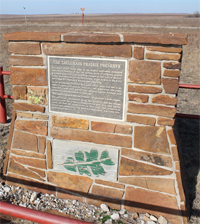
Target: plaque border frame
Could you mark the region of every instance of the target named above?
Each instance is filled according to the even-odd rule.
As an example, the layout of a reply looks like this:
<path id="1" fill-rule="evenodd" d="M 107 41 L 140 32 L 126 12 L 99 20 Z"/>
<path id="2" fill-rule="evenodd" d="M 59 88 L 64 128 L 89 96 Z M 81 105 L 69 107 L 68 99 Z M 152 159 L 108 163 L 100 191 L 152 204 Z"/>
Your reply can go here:
<path id="1" fill-rule="evenodd" d="M 124 122 L 125 120 L 125 116 L 126 100 L 127 82 L 128 67 L 127 69 L 128 60 L 126 59 L 107 59 L 103 58 L 87 57 L 78 57 L 58 56 L 50 55 L 52 56 L 47 56 L 47 62 L 48 70 L 47 68 L 48 84 L 48 96 L 49 100 L 48 107 L 48 112 L 54 114 L 54 113 L 56 114 L 65 115 L 65 114 L 70 116 L 70 115 L 74 117 L 76 116 L 79 118 L 86 118 L 86 119 L 90 118 L 94 118 L 102 120 L 109 120 L 113 121 Z M 122 115 L 122 119 L 118 119 L 102 117 L 95 116 L 89 115 L 79 114 L 62 112 L 52 111 L 50 109 L 50 66 L 49 59 L 52 58 L 63 58 L 80 59 L 98 60 L 113 61 L 118 61 L 125 62 L 125 66 L 124 89 L 123 106 Z"/>

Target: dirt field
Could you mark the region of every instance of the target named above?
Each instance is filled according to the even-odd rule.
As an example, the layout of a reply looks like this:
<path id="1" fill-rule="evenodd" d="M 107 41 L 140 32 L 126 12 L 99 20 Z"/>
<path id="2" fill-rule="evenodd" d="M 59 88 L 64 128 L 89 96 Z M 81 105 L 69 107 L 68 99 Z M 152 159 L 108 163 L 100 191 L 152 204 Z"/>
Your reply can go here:
<path id="1" fill-rule="evenodd" d="M 182 70 L 181 69 L 180 83 L 196 84 L 200 85 L 200 41 L 199 18 L 192 18 L 185 14 L 119 14 L 85 15 L 85 19 L 84 26 L 81 25 L 81 15 L 74 15 L 48 15 L 44 16 L 40 15 L 27 17 L 28 26 L 26 28 L 25 23 L 24 16 L 8 16 L 2 15 L 0 22 L 0 46 L 1 51 L 0 58 L 0 65 L 3 66 L 5 71 L 9 71 L 9 60 L 8 43 L 3 40 L 3 34 L 12 32 L 21 31 L 70 31 L 74 30 L 87 31 L 118 32 L 127 32 L 158 33 L 183 33 L 188 34 L 188 44 L 183 47 Z M 187 183 L 191 206 L 193 206 L 190 223 L 200 223 L 200 175 L 198 176 L 200 164 L 199 148 L 199 135 L 200 129 L 199 124 L 199 120 L 181 118 L 177 118 L 177 124 L 179 128 L 179 132 L 186 174 Z M 200 90 L 194 90 L 180 89 L 178 93 L 178 113 L 195 114 L 200 114 Z M 7 134 L 4 127 L 4 136 L 0 135 L 0 163 L 4 157 Z M 5 77 L 6 93 L 12 95 L 11 88 L 8 76 Z M 11 116 L 12 110 L 12 100 L 6 100 L 8 115 Z M 4 164 L 0 164 L 0 168 Z"/>

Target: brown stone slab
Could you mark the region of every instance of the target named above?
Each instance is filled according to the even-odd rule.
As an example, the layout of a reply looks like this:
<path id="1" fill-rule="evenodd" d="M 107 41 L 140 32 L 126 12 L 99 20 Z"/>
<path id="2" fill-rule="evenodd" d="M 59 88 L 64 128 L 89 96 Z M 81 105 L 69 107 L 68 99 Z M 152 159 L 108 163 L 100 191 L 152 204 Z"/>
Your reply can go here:
<path id="1" fill-rule="evenodd" d="M 134 147 L 140 149 L 151 152 L 158 153 L 166 154 L 170 154 L 168 141 L 167 137 L 166 128 L 162 126 L 135 126 L 134 135 Z"/>
<path id="2" fill-rule="evenodd" d="M 40 55 L 41 53 L 40 43 L 30 42 L 25 43 L 15 42 L 9 42 L 8 47 L 9 52 L 14 54 L 31 55 Z"/>
<path id="3" fill-rule="evenodd" d="M 181 54 L 166 54 L 162 53 L 164 54 L 151 52 L 146 52 L 145 57 L 146 59 L 159 60 L 168 60 L 179 61 L 181 57 Z"/>
<path id="4" fill-rule="evenodd" d="M 119 57 L 131 57 L 132 55 L 132 47 L 128 45 L 106 45 L 78 44 L 77 44 L 57 43 L 44 43 L 43 46 L 43 50 L 44 54 L 51 55 L 71 55 L 94 56 Z"/>
<path id="5" fill-rule="evenodd" d="M 173 171 L 167 170 L 160 167 L 154 166 L 153 166 L 149 164 L 144 163 L 132 160 L 127 158 L 121 157 L 120 163 L 119 174 L 120 175 L 126 176 L 139 175 L 170 175 L 174 172 Z"/>
<path id="6" fill-rule="evenodd" d="M 79 196 L 68 193 L 70 192 L 66 192 L 63 190 L 57 190 L 57 197 L 63 199 L 77 200 L 83 202 L 84 202 L 84 197 Z"/>
<path id="7" fill-rule="evenodd" d="M 64 173 L 61 172 L 61 173 L 49 171 L 47 171 L 47 178 L 48 182 L 55 184 L 56 186 L 64 189 L 73 191 L 82 195 L 83 195 L 87 194 L 93 182 L 93 180 L 88 177 L 73 175 L 68 174 Z"/>
<path id="8" fill-rule="evenodd" d="M 14 67 L 10 67 L 11 76 L 10 80 L 12 85 L 25 85 L 42 86 L 46 86 L 47 84 L 46 75 L 46 71 L 45 69 L 33 68 L 26 68 Z"/>
<path id="9" fill-rule="evenodd" d="M 74 118 L 58 116 L 53 115 L 52 118 L 52 124 L 53 126 L 62 127 L 70 128 L 81 129 L 88 130 L 89 126 L 89 121 L 87 120 Z"/>
<path id="10" fill-rule="evenodd" d="M 170 34 L 123 34 L 124 38 L 124 42 L 144 43 L 164 44 L 169 45 L 167 44 L 180 45 L 186 45 L 187 43 L 187 37 L 183 36 L 174 36 Z"/>
<path id="11" fill-rule="evenodd" d="M 21 165 L 26 165 L 38 168 L 45 169 L 46 169 L 46 161 L 42 159 L 28 158 L 16 156 L 13 155 L 10 157 L 18 163 L 23 164 Z"/>
<path id="12" fill-rule="evenodd" d="M 111 188 L 95 185 L 93 185 L 92 188 L 91 193 L 99 196 L 103 196 L 108 197 L 121 199 L 123 197 L 124 191 L 122 190 Z"/>
<path id="13" fill-rule="evenodd" d="M 133 56 L 135 59 L 143 60 L 144 58 L 144 47 L 134 47 Z"/>
<path id="14" fill-rule="evenodd" d="M 159 47 L 153 46 L 151 47 L 146 47 L 147 50 L 152 51 L 166 52 L 173 53 L 181 53 L 182 52 L 182 48 L 167 47 Z"/>
<path id="15" fill-rule="evenodd" d="M 171 144 L 176 145 L 177 143 L 175 138 L 174 131 L 175 130 L 171 129 L 167 131 L 168 136 L 170 140 Z"/>
<path id="16" fill-rule="evenodd" d="M 32 171 L 38 173 L 41 177 L 45 178 L 46 176 L 46 174 L 44 170 L 41 170 L 36 168 L 30 167 L 28 166 L 27 168 Z"/>
<path id="17" fill-rule="evenodd" d="M 34 104 L 36 104 L 47 105 L 47 101 L 46 97 L 47 93 L 47 88 L 39 87 L 28 87 L 28 93 L 27 95 L 29 103 Z"/>
<path id="18" fill-rule="evenodd" d="M 26 41 L 59 41 L 61 40 L 61 34 L 64 34 L 60 32 L 33 32 L 29 31 L 31 32 L 18 32 L 8 33 L 3 35 L 4 40 L 15 41 L 23 40 Z"/>
<path id="19" fill-rule="evenodd" d="M 13 85 L 12 90 L 13 99 L 18 100 L 26 100 L 27 98 L 27 87 L 25 86 L 14 86 Z"/>
<path id="20" fill-rule="evenodd" d="M 162 192 L 174 195 L 176 195 L 175 188 L 175 180 L 173 179 L 162 178 L 150 177 L 119 177 L 119 182 L 121 182 L 127 184 L 138 186 L 143 188 L 147 188 L 148 189 Z"/>
<path id="21" fill-rule="evenodd" d="M 44 159 L 47 157 L 43 154 L 42 154 L 34 152 L 27 151 L 15 149 L 11 149 L 11 153 L 17 155 L 28 157 L 32 157 L 40 159 Z"/>
<path id="22" fill-rule="evenodd" d="M 168 69 L 170 70 L 165 69 L 163 75 L 163 76 L 172 77 L 179 77 L 180 75 L 180 70 L 172 70 Z"/>
<path id="23" fill-rule="evenodd" d="M 95 183 L 103 185 L 105 185 L 116 188 L 123 189 L 125 188 L 125 185 L 124 184 L 116 183 L 108 181 L 97 179 L 95 179 Z"/>
<path id="24" fill-rule="evenodd" d="M 137 83 L 156 84 L 160 84 L 161 82 L 161 66 L 160 62 L 143 61 L 133 60 L 134 61 L 129 61 L 129 80 L 132 82 Z"/>
<path id="25" fill-rule="evenodd" d="M 15 126 L 15 128 L 22 131 L 26 131 L 34 134 L 45 135 L 46 137 L 47 133 L 47 122 L 45 121 L 34 121 L 28 120 L 30 121 L 26 120 L 17 120 Z"/>
<path id="26" fill-rule="evenodd" d="M 162 117 L 158 117 L 157 120 L 157 124 L 159 125 L 174 126 L 175 120 L 175 119 L 164 118 Z"/>
<path id="27" fill-rule="evenodd" d="M 174 162 L 175 161 L 181 161 L 179 159 L 179 155 L 178 151 L 177 146 L 172 146 L 171 149 Z"/>
<path id="28" fill-rule="evenodd" d="M 171 158 L 169 157 L 164 156 L 156 154 L 143 152 L 139 151 L 134 151 L 136 150 L 122 148 L 121 153 L 122 156 L 125 156 L 130 158 L 133 159 L 144 161 L 161 166 L 172 167 L 172 165 Z"/>
<path id="29" fill-rule="evenodd" d="M 130 122 L 142 124 L 149 125 L 155 125 L 156 119 L 152 117 L 141 116 L 133 115 L 129 115 L 128 113 L 127 117 L 127 121 Z"/>
<path id="30" fill-rule="evenodd" d="M 180 199 L 180 200 L 185 202 L 186 200 L 185 194 L 183 186 L 183 180 L 182 182 L 181 172 L 179 171 L 175 171 L 176 177 L 177 182 L 179 191 Z"/>
<path id="31" fill-rule="evenodd" d="M 45 109 L 45 107 L 43 106 L 38 105 L 34 105 L 26 103 L 13 103 L 13 109 L 23 111 L 30 111 L 35 112 L 35 111 L 39 112 L 44 113 Z"/>
<path id="32" fill-rule="evenodd" d="M 118 146 L 127 147 L 131 147 L 132 143 L 132 138 L 128 136 L 125 136 L 102 133 L 96 133 L 91 131 L 77 130 L 64 128 L 56 127 L 52 127 L 50 133 L 51 137 L 61 139 L 75 140 L 79 141 L 88 142 L 93 142 L 98 144 L 102 144 Z"/>
<path id="33" fill-rule="evenodd" d="M 91 130 L 103 132 L 109 132 L 114 133 L 115 129 L 115 126 L 117 125 L 114 124 L 102 122 L 96 122 L 92 121 L 91 124 Z"/>
<path id="34" fill-rule="evenodd" d="M 48 169 L 52 169 L 53 168 L 52 153 L 52 149 L 51 142 L 49 141 L 47 141 L 47 165 Z"/>
<path id="35" fill-rule="evenodd" d="M 146 212 L 158 217 L 161 215 L 167 218 L 168 221 L 175 224 L 179 224 L 183 221 L 182 220 L 180 216 L 179 209 L 177 205 L 176 197 L 164 194 L 158 192 L 154 192 L 149 190 L 141 189 L 128 186 L 126 190 L 125 199 L 125 206 L 124 208 L 132 212 L 146 213 Z"/>
<path id="36" fill-rule="evenodd" d="M 38 147 L 37 136 L 32 134 L 22 132 L 18 130 L 15 130 L 14 135 L 13 143 L 12 144 L 12 148 L 28 150 L 29 151 L 33 151 L 38 152 Z"/>
<path id="37" fill-rule="evenodd" d="M 126 125 L 121 125 L 117 124 L 115 129 L 115 133 L 130 134 L 132 134 L 132 126 Z"/>
<path id="38" fill-rule="evenodd" d="M 38 114 L 34 114 L 34 117 L 35 119 L 48 120 L 49 116 L 48 115 Z"/>
<path id="39" fill-rule="evenodd" d="M 16 66 L 42 66 L 44 65 L 43 58 L 41 57 L 25 56 L 10 56 L 10 64 Z"/>
<path id="40" fill-rule="evenodd" d="M 177 109 L 175 108 L 168 107 L 162 106 L 146 105 L 137 104 L 129 103 L 128 106 L 128 112 L 133 113 L 140 114 L 149 114 L 161 116 L 172 118 L 175 116 Z"/>
<path id="41" fill-rule="evenodd" d="M 33 116 L 33 114 L 31 113 L 17 112 L 17 117 L 24 118 L 32 118 Z"/>
<path id="42" fill-rule="evenodd" d="M 152 103 L 155 103 L 169 105 L 176 105 L 177 103 L 177 98 L 175 97 L 170 97 L 166 95 L 157 95 L 152 98 Z"/>
<path id="43" fill-rule="evenodd" d="M 162 92 L 162 88 L 160 87 L 145 86 L 135 85 L 128 85 L 128 92 L 132 92 L 143 93 L 148 93 L 153 94 L 160 93 Z"/>
<path id="44" fill-rule="evenodd" d="M 68 42 L 80 42 L 85 43 L 83 42 L 90 43 L 105 43 L 120 42 L 120 38 L 118 34 L 99 33 L 89 32 L 71 32 L 67 34 L 64 34 L 63 37 L 63 41 Z"/>
<path id="45" fill-rule="evenodd" d="M 164 78 L 166 79 L 162 79 L 163 87 L 165 91 L 165 93 L 174 94 L 176 94 L 178 91 L 179 86 L 179 82 L 178 79 L 168 79 Z"/>
<path id="46" fill-rule="evenodd" d="M 26 168 L 20 164 L 18 163 L 11 157 L 9 162 L 9 166 L 8 171 L 14 173 L 16 173 L 21 175 L 26 176 L 37 179 L 41 181 L 45 180 L 42 178 L 37 174 Z"/>
<path id="47" fill-rule="evenodd" d="M 164 62 L 163 65 L 164 68 L 169 69 L 179 69 L 180 71 L 181 67 L 181 63 L 171 62 Z"/>
<path id="48" fill-rule="evenodd" d="M 10 150 L 12 141 L 13 139 L 14 127 L 17 113 L 16 112 L 15 108 L 13 106 L 12 118 L 10 128 L 9 134 L 8 138 L 7 145 L 6 149 L 9 150 Z"/>
<path id="49" fill-rule="evenodd" d="M 133 101 L 137 102 L 146 103 L 148 102 L 149 96 L 147 95 L 131 94 L 128 94 L 128 97 L 129 101 Z"/>
<path id="50" fill-rule="evenodd" d="M 38 149 L 39 153 L 43 153 L 44 154 L 46 146 L 46 137 L 42 136 L 38 136 Z"/>

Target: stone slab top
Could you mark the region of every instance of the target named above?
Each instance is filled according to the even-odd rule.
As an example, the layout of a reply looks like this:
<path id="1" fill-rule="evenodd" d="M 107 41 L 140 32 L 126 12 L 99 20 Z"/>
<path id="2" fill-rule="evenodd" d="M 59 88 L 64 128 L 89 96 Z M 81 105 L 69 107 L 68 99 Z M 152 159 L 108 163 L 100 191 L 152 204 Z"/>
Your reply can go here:
<path id="1" fill-rule="evenodd" d="M 187 45 L 187 35 L 183 34 L 176 34 L 172 33 L 168 34 L 155 34 L 133 33 L 111 33 L 95 32 L 73 31 L 69 32 L 18 32 L 8 33 L 3 35 L 4 40 L 11 41 L 46 41 L 76 43 L 123 43 L 121 42 L 128 43 L 147 43 L 167 45 Z"/>

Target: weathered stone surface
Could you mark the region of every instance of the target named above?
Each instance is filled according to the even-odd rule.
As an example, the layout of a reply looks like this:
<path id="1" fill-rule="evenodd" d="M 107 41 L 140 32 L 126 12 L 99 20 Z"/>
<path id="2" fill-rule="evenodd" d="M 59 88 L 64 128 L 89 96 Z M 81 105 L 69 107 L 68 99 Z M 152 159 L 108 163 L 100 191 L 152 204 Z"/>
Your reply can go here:
<path id="1" fill-rule="evenodd" d="M 38 168 L 28 167 L 28 169 L 39 174 L 40 176 L 44 178 L 46 175 L 44 170 L 36 169 Z"/>
<path id="2" fill-rule="evenodd" d="M 138 83 L 155 84 L 160 84 L 161 82 L 161 78 L 160 80 L 161 74 L 161 66 L 160 62 L 141 61 L 133 60 L 134 61 L 129 61 L 129 80 L 132 82 Z"/>
<path id="3" fill-rule="evenodd" d="M 62 139 L 74 140 L 86 142 L 93 142 L 99 144 L 113 145 L 118 146 L 127 147 L 131 147 L 132 143 L 132 138 L 127 136 L 116 135 L 103 133 L 97 133 L 89 131 L 79 130 L 70 129 L 57 127 L 52 127 L 51 130 L 50 135 L 55 138 Z"/>
<path id="4" fill-rule="evenodd" d="M 87 120 L 74 118 L 58 116 L 52 116 L 52 122 L 53 126 L 62 127 L 73 128 L 77 129 L 81 129 L 88 130 L 89 126 L 89 121 Z"/>
<path id="5" fill-rule="evenodd" d="M 57 190 L 57 197 L 60 198 L 64 199 L 77 200 L 83 202 L 84 201 L 84 197 L 79 196 L 71 194 L 68 193 L 70 192 L 66 192 L 63 190 Z"/>
<path id="6" fill-rule="evenodd" d="M 46 146 L 46 137 L 40 136 L 38 136 L 38 149 L 39 153 L 43 153 L 44 154 Z"/>
<path id="7" fill-rule="evenodd" d="M 115 128 L 115 133 L 130 134 L 132 134 L 132 126 L 126 125 L 121 125 L 117 124 Z"/>
<path id="8" fill-rule="evenodd" d="M 155 125 L 156 119 L 152 117 L 141 116 L 129 115 L 128 113 L 127 117 L 127 121 L 130 122 L 138 123 L 148 125 Z"/>
<path id="9" fill-rule="evenodd" d="M 179 77 L 180 75 L 180 70 L 169 70 L 165 69 L 163 75 L 163 76 L 174 77 Z"/>
<path id="10" fill-rule="evenodd" d="M 134 47 L 133 56 L 135 59 L 143 60 L 144 58 L 144 47 Z"/>
<path id="11" fill-rule="evenodd" d="M 41 159 L 45 159 L 47 157 L 43 154 L 42 154 L 34 152 L 27 151 L 15 149 L 12 149 L 11 152 L 16 155 L 28 157 L 32 157 Z"/>
<path id="12" fill-rule="evenodd" d="M 47 90 L 46 88 L 38 87 L 28 87 L 28 99 L 29 103 L 34 104 L 38 104 L 47 105 L 47 100 L 46 98 Z"/>
<path id="13" fill-rule="evenodd" d="M 168 170 L 148 164 L 136 161 L 122 157 L 121 158 L 120 162 L 119 175 L 127 176 L 136 175 L 170 175 L 174 172 L 169 170 Z"/>
<path id="14" fill-rule="evenodd" d="M 174 133 L 174 131 L 175 130 L 171 129 L 167 131 L 168 136 L 170 140 L 171 144 L 176 145 L 176 141 Z"/>
<path id="15" fill-rule="evenodd" d="M 128 92 L 132 92 L 143 93 L 148 93 L 153 94 L 160 93 L 162 92 L 162 88 L 160 87 L 144 86 L 132 85 L 128 85 Z"/>
<path id="16" fill-rule="evenodd" d="M 163 65 L 164 68 L 169 69 L 179 69 L 180 71 L 181 67 L 181 63 L 171 62 L 164 62 Z"/>
<path id="17" fill-rule="evenodd" d="M 96 185 L 93 185 L 91 192 L 93 194 L 95 194 L 101 196 L 109 197 L 113 198 L 117 198 L 121 199 L 124 193 L 124 191 L 122 190 L 112 188 L 104 187 Z"/>
<path id="18" fill-rule="evenodd" d="M 43 106 L 38 105 L 34 105 L 26 103 L 13 103 L 13 109 L 17 110 L 26 111 L 30 111 L 34 112 L 37 111 L 43 113 L 44 113 L 45 109 L 45 107 Z"/>
<path id="19" fill-rule="evenodd" d="M 63 41 L 68 42 L 80 42 L 99 43 L 105 43 L 120 42 L 120 38 L 118 34 L 113 34 L 101 33 L 85 32 L 81 31 L 83 32 L 69 32 L 68 34 L 64 34 L 63 37 Z"/>
<path id="20" fill-rule="evenodd" d="M 48 169 L 52 169 L 53 168 L 52 155 L 52 149 L 51 142 L 49 141 L 47 141 L 47 165 Z"/>
<path id="21" fill-rule="evenodd" d="M 13 106 L 12 117 L 11 123 L 8 139 L 6 149 L 9 150 L 10 150 L 13 139 L 14 128 L 15 122 L 17 115 L 16 111 Z M 3 163 L 6 164 L 8 163 L 5 163 L 6 161 Z"/>
<path id="22" fill-rule="evenodd" d="M 10 53 L 18 54 L 29 55 L 37 55 L 41 54 L 41 52 L 40 43 L 30 42 L 26 43 L 14 42 L 9 42 L 8 47 L 9 47 L 8 49 Z"/>
<path id="23" fill-rule="evenodd" d="M 58 43 L 44 43 L 43 46 L 43 50 L 44 54 L 51 55 L 74 55 L 93 56 L 98 56 L 117 57 L 131 57 L 132 55 L 132 47 L 128 45 L 98 45 L 86 44 L 88 45 L 82 44 L 76 44 Z"/>
<path id="24" fill-rule="evenodd" d="M 167 47 L 159 47 L 153 46 L 151 47 L 146 47 L 147 50 L 152 51 L 166 52 L 173 53 L 181 53 L 182 52 L 182 48 Z"/>
<path id="25" fill-rule="evenodd" d="M 128 186 L 126 190 L 125 199 L 125 209 L 132 212 L 146 213 L 146 212 L 156 216 L 157 217 L 161 215 L 163 215 L 163 211 L 165 213 L 165 217 L 167 218 L 169 222 L 171 222 L 175 224 L 180 224 L 181 222 L 181 218 L 179 212 L 179 210 L 177 204 L 176 197 L 156 192 L 154 192 L 147 190 L 136 188 L 129 186 Z"/>
<path id="26" fill-rule="evenodd" d="M 128 106 L 128 112 L 132 113 L 141 114 L 151 114 L 161 116 L 173 118 L 175 116 L 177 109 L 175 108 L 168 107 L 162 106 L 146 105 L 137 104 L 129 103 Z"/>
<path id="27" fill-rule="evenodd" d="M 152 103 L 155 103 L 169 105 L 176 105 L 177 103 L 177 98 L 175 97 L 170 97 L 166 95 L 157 95 L 152 98 Z"/>
<path id="28" fill-rule="evenodd" d="M 79 176 L 75 175 L 65 174 L 67 173 L 62 173 L 47 171 L 47 178 L 48 182 L 55 184 L 58 187 L 69 190 L 75 191 L 75 193 L 83 194 L 88 192 L 93 182 L 93 180 L 88 177 Z"/>
<path id="29" fill-rule="evenodd" d="M 158 117 L 157 120 L 157 124 L 160 125 L 174 126 L 175 120 L 175 119 L 166 118 L 160 117 Z"/>
<path id="30" fill-rule="evenodd" d="M 134 101 L 138 102 L 147 103 L 148 101 L 149 96 L 147 95 L 132 94 L 128 94 L 129 101 Z"/>
<path id="31" fill-rule="evenodd" d="M 29 31 L 31 32 L 18 32 L 8 33 L 3 35 L 4 40 L 15 41 L 23 40 L 38 41 L 60 41 L 61 39 L 61 34 L 64 34 L 60 32 L 33 32 Z"/>
<path id="32" fill-rule="evenodd" d="M 119 182 L 121 182 L 127 184 L 133 185 L 145 188 L 152 190 L 154 190 L 167 193 L 174 195 L 176 195 L 174 184 L 174 179 L 159 178 L 153 177 L 119 177 Z"/>
<path id="33" fill-rule="evenodd" d="M 175 161 L 179 161 L 179 155 L 177 146 L 172 146 L 171 149 L 174 162 Z"/>
<path id="34" fill-rule="evenodd" d="M 152 152 L 166 154 L 170 154 L 168 141 L 167 139 L 166 128 L 162 126 L 153 126 L 155 127 L 147 126 L 148 127 L 140 126 L 135 126 L 134 135 L 134 147 L 137 148 L 147 151 Z"/>
<path id="35" fill-rule="evenodd" d="M 35 121 L 21 120 L 17 120 L 15 126 L 16 129 L 29 132 L 34 134 L 45 135 L 46 137 L 47 133 L 47 122 L 45 121 Z"/>
<path id="36" fill-rule="evenodd" d="M 17 117 L 26 118 L 32 118 L 33 116 L 33 114 L 31 113 L 17 112 Z"/>
<path id="37" fill-rule="evenodd" d="M 21 157 L 12 155 L 11 158 L 17 162 L 23 165 L 26 165 L 38 168 L 45 169 L 46 169 L 46 161 L 43 159 L 37 159 L 33 158 Z"/>
<path id="38" fill-rule="evenodd" d="M 176 162 L 175 163 L 175 169 L 179 171 L 180 171 L 181 167 L 180 166 L 180 162 L 178 161 Z"/>
<path id="39" fill-rule="evenodd" d="M 181 57 L 181 54 L 170 54 L 158 53 L 150 52 L 146 52 L 145 57 L 145 58 L 149 59 L 158 60 L 168 60 L 179 61 Z"/>
<path id="40" fill-rule="evenodd" d="M 124 189 L 125 185 L 123 184 L 113 182 L 101 180 L 99 179 L 95 179 L 95 183 L 103 185 L 105 185 L 116 188 Z"/>
<path id="41" fill-rule="evenodd" d="M 182 36 L 178 35 L 164 34 L 123 34 L 124 38 L 124 42 L 128 42 L 143 43 L 148 43 L 161 44 L 165 44 L 182 45 L 186 45 L 187 43 L 187 36 L 183 35 Z"/>
<path id="42" fill-rule="evenodd" d="M 48 115 L 38 114 L 34 114 L 34 117 L 35 119 L 48 120 L 49 116 Z"/>
<path id="43" fill-rule="evenodd" d="M 10 56 L 10 64 L 16 66 L 42 66 L 44 65 L 43 58 L 41 57 L 25 56 Z"/>
<path id="44" fill-rule="evenodd" d="M 27 90 L 26 86 L 13 86 L 12 89 L 13 99 L 18 100 L 16 99 L 22 100 L 26 100 L 27 98 Z"/>
<path id="45" fill-rule="evenodd" d="M 182 201 L 186 201 L 186 199 L 184 191 L 182 178 L 181 173 L 180 171 L 175 171 L 176 177 L 177 182 L 179 191 L 180 199 Z"/>
<path id="46" fill-rule="evenodd" d="M 92 121 L 91 124 L 91 130 L 105 132 L 109 132 L 114 133 L 115 129 L 115 126 L 117 125 L 114 124 L 102 122 L 96 122 Z"/>
<path id="47" fill-rule="evenodd" d="M 35 135 L 31 135 L 33 134 L 26 133 L 16 130 L 15 129 L 13 142 L 12 147 L 12 148 L 28 150 L 29 151 L 33 151 L 38 152 L 38 147 L 37 136 Z"/>
<path id="48" fill-rule="evenodd" d="M 179 82 L 178 79 L 162 79 L 163 87 L 165 91 L 165 93 L 176 94 L 178 91 L 179 86 Z"/>
<path id="49" fill-rule="evenodd" d="M 10 158 L 9 166 L 8 171 L 10 172 L 19 174 L 25 176 L 31 177 L 39 180 L 44 181 L 44 179 L 42 178 L 34 172 L 32 172 L 32 171 L 28 169 L 16 162 L 15 161 L 13 158 Z"/>
<path id="50" fill-rule="evenodd" d="M 136 150 L 122 148 L 121 153 L 122 156 L 125 156 L 130 158 L 133 159 L 144 161 L 158 165 L 162 166 L 171 167 L 172 167 L 172 165 L 171 158 L 169 157 L 163 156 L 156 154 L 143 152 L 139 151 L 134 151 Z"/>
<path id="51" fill-rule="evenodd" d="M 10 67 L 11 76 L 10 79 L 12 85 L 25 85 L 42 86 L 46 86 L 47 84 L 46 75 L 46 71 L 45 69 L 33 68 L 26 68 L 14 67 Z"/>

